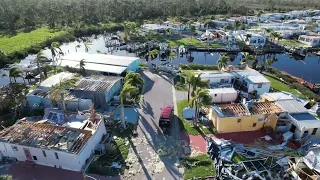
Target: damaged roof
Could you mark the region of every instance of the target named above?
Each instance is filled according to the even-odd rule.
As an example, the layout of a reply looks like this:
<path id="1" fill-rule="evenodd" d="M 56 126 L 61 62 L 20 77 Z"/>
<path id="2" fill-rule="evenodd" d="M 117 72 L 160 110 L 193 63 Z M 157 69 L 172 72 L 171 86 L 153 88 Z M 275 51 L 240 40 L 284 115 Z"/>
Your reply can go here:
<path id="1" fill-rule="evenodd" d="M 247 105 L 245 105 L 240 103 L 234 104 L 222 104 L 214 106 L 213 109 L 217 112 L 220 117 L 237 117 L 253 115 L 264 114 L 270 114 L 279 113 L 283 112 L 283 110 L 273 102 L 255 102 L 250 109 Z"/>
<path id="2" fill-rule="evenodd" d="M 108 92 L 113 86 L 116 82 L 122 79 L 122 77 L 114 76 L 99 76 L 95 75 L 97 76 L 91 76 L 87 78 L 84 78 L 77 82 L 76 85 L 75 90 L 89 91 L 92 92 Z"/>
<path id="3" fill-rule="evenodd" d="M 252 115 L 259 114 L 267 114 L 282 113 L 283 111 L 282 109 L 273 102 L 256 102 L 256 104 L 255 102 L 251 108 L 250 107 L 250 112 Z"/>
<path id="4" fill-rule="evenodd" d="M 20 122 L 10 127 L 5 129 L 0 132 L 0 141 L 9 143 L 13 144 L 17 144 L 26 146 L 43 148 L 48 149 L 53 149 L 67 152 L 75 154 L 79 153 L 86 144 L 88 140 L 92 135 L 92 131 L 88 130 L 71 128 L 68 127 L 58 126 L 52 124 L 32 122 L 24 120 L 21 120 Z"/>

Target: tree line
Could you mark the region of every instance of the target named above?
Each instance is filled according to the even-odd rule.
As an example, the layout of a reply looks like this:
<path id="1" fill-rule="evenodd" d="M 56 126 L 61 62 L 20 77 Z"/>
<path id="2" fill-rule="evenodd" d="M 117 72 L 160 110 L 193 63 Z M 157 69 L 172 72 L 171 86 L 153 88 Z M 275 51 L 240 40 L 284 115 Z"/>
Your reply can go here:
<path id="1" fill-rule="evenodd" d="M 72 26 L 84 24 L 92 25 L 96 25 L 100 23 L 110 22 L 121 22 L 125 20 L 134 21 L 140 21 L 148 19 L 153 19 L 161 17 L 187 16 L 192 17 L 213 14 L 246 14 L 253 3 L 262 3 L 255 0 L 205 0 L 145 0 L 0 0 L 0 30 L 13 30 L 33 27 L 41 25 L 47 25 L 53 28 L 60 26 Z M 294 0 L 268 0 L 262 4 L 262 8 L 281 6 L 300 4 L 302 2 Z M 302 3 L 310 7 L 317 7 L 320 3 L 319 1 L 309 0 Z"/>

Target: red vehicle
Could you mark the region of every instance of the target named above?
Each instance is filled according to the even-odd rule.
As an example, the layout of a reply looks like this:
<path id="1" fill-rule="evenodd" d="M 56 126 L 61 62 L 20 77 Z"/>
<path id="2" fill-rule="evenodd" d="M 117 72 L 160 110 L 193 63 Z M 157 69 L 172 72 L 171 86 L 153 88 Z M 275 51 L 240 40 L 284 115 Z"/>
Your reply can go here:
<path id="1" fill-rule="evenodd" d="M 162 110 L 161 115 L 159 121 L 159 127 L 162 128 L 167 128 L 171 126 L 171 120 L 173 116 L 173 112 L 174 110 L 173 106 L 166 105 L 160 110 Z"/>

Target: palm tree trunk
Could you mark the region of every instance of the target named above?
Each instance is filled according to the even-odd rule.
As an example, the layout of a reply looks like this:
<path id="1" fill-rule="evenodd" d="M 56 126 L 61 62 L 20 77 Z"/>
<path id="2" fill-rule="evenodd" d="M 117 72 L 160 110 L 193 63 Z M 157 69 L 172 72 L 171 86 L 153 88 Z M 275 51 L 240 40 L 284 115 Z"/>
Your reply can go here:
<path id="1" fill-rule="evenodd" d="M 193 126 L 196 127 L 197 126 L 198 114 L 198 101 L 197 103 L 198 99 L 194 100 L 196 101 L 195 104 L 195 115 L 193 123 Z"/>
<path id="2" fill-rule="evenodd" d="M 123 98 L 125 97 L 120 96 L 120 100 L 121 112 L 121 123 L 124 129 L 125 128 L 126 128 L 125 120 L 124 113 L 124 109 Z"/>
<path id="3" fill-rule="evenodd" d="M 16 83 L 16 77 L 12 77 L 14 78 L 14 82 Z"/>
<path id="4" fill-rule="evenodd" d="M 25 85 L 26 83 L 26 82 L 24 77 L 20 77 L 23 79 L 24 83 Z"/>
<path id="5" fill-rule="evenodd" d="M 64 93 L 61 93 L 62 107 L 64 112 L 65 110 L 66 112 L 66 107 L 65 102 Z"/>
<path id="6" fill-rule="evenodd" d="M 188 83 L 188 103 L 190 100 L 190 95 L 191 83 Z"/>

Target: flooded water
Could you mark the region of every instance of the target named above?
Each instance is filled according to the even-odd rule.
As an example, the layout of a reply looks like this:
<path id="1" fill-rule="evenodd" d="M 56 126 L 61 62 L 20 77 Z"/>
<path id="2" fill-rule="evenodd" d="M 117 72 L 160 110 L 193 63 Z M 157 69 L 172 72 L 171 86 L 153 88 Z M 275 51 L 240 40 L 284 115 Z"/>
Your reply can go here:
<path id="1" fill-rule="evenodd" d="M 314 56 L 307 57 L 302 61 L 292 58 L 285 54 L 277 54 L 276 57 L 279 61 L 274 62 L 272 66 L 282 71 L 285 71 L 293 75 L 304 78 L 306 80 L 311 81 L 315 83 L 320 83 L 320 57 Z M 220 53 L 212 53 L 208 54 L 203 52 L 193 52 L 194 61 L 191 63 L 198 64 L 202 64 L 215 65 L 220 56 Z M 104 53 L 110 52 L 105 46 L 105 44 L 103 36 L 93 36 L 90 38 L 92 42 L 90 46 L 89 53 L 97 53 L 97 51 Z M 83 43 L 75 41 L 75 42 L 68 43 L 61 45 L 61 48 L 64 53 L 79 52 L 85 52 L 85 48 Z M 185 56 L 174 59 L 172 63 L 177 65 L 180 64 L 190 64 Z M 118 51 L 113 51 L 113 55 L 130 56 L 135 56 L 135 54 L 124 51 Z M 35 59 L 36 55 L 30 55 L 20 62 L 27 65 Z M 234 61 L 230 62 L 230 64 L 235 65 L 239 65 L 242 56 L 240 53 L 234 57 Z M 9 81 L 9 77 L 0 77 L 0 86 L 8 85 Z M 49 49 L 45 49 L 44 52 L 47 57 L 51 59 L 51 53 Z M 23 82 L 22 78 L 17 78 L 17 82 Z M 259 59 L 259 65 L 263 64 L 262 58 Z M 154 61 L 157 65 L 160 61 L 158 58 Z M 80 44 L 82 46 L 76 49 L 75 47 Z"/>

